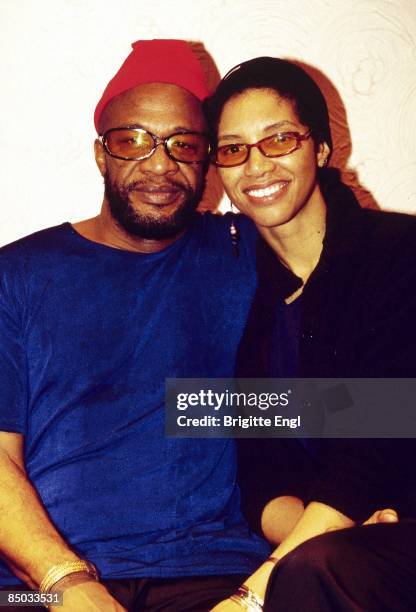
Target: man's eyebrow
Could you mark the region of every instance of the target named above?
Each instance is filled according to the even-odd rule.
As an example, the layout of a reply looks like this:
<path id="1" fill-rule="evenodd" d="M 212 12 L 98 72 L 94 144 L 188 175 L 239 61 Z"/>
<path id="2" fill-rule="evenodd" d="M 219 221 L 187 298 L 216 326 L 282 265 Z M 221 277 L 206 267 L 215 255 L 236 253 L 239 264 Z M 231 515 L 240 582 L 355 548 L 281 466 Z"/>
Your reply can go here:
<path id="1" fill-rule="evenodd" d="M 141 129 L 147 131 L 145 127 L 141 125 L 136 123 L 131 123 L 127 122 L 123 124 L 120 124 L 110 129 Z"/>
<path id="2" fill-rule="evenodd" d="M 284 126 L 288 126 L 295 127 L 299 130 L 299 125 L 289 120 L 282 120 L 282 121 L 267 125 L 262 129 L 263 132 L 267 132 L 272 129 L 279 129 Z M 223 135 L 219 135 L 217 140 L 225 141 L 229 141 L 234 142 L 238 140 L 242 140 L 241 135 L 237 134 L 227 134 Z"/>
<path id="3" fill-rule="evenodd" d="M 173 134 L 183 132 L 190 132 L 201 131 L 189 126 L 175 126 L 171 128 L 169 128 L 169 134 Z M 127 128 L 134 129 L 140 129 L 153 133 L 152 130 L 151 130 L 144 126 L 140 124 L 136 123 L 127 123 L 123 126 L 120 126 L 119 129 Z"/>

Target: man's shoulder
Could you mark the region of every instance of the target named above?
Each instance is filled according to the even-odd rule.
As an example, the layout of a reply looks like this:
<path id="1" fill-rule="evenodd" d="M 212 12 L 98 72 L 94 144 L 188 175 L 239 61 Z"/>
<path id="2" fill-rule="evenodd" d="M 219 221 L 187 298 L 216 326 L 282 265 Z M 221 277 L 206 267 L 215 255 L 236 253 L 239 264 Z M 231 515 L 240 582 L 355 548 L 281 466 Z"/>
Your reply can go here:
<path id="1" fill-rule="evenodd" d="M 245 231 L 255 231 L 255 225 L 249 218 L 242 214 L 238 213 L 238 214 L 230 212 L 224 214 L 208 211 L 198 213 L 199 221 L 209 227 L 214 227 L 229 228 L 231 222 L 234 221 L 234 223 L 240 227 Z"/>
<path id="2" fill-rule="evenodd" d="M 56 267 L 58 261 L 65 259 L 68 251 L 67 237 L 71 237 L 71 226 L 68 222 L 63 224 L 41 230 L 16 240 L 0 248 L 0 282 L 8 284 L 13 280 L 25 282 L 28 277 L 37 276 L 38 273 L 42 275 L 42 270 L 48 270 L 52 267 Z"/>
<path id="3" fill-rule="evenodd" d="M 59 225 L 43 229 L 26 236 L 0 247 L 0 259 L 9 258 L 20 257 L 26 253 L 32 253 L 44 251 L 62 244 L 62 239 L 65 234 L 67 234 L 71 226 L 68 222 Z"/>
<path id="4" fill-rule="evenodd" d="M 225 214 L 219 214 L 206 212 L 199 215 L 199 223 L 202 228 L 204 233 L 210 241 L 216 240 L 227 243 L 231 241 L 231 230 L 232 224 L 236 228 L 239 242 L 244 243 L 251 251 L 255 243 L 258 233 L 256 227 L 252 221 L 244 215 L 229 212 Z"/>
<path id="5" fill-rule="evenodd" d="M 200 253 L 210 258 L 222 263 L 229 260 L 233 265 L 237 272 L 237 268 L 243 268 L 247 263 L 255 261 L 255 249 L 258 233 L 256 228 L 252 221 L 243 215 L 231 213 L 224 214 L 224 215 L 207 212 L 201 215 L 199 219 L 200 234 L 198 238 L 201 249 Z M 237 242 L 237 249 L 233 246 Z"/>

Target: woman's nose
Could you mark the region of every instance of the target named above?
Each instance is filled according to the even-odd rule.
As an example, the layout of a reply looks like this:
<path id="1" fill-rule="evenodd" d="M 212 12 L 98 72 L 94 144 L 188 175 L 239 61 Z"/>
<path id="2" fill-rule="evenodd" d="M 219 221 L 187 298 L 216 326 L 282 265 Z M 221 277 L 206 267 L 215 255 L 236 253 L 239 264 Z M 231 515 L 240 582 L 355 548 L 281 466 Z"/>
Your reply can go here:
<path id="1" fill-rule="evenodd" d="M 258 147 L 251 147 L 249 150 L 249 155 L 245 165 L 244 171 L 247 176 L 261 176 L 271 171 L 274 167 L 274 161 L 262 154 Z"/>

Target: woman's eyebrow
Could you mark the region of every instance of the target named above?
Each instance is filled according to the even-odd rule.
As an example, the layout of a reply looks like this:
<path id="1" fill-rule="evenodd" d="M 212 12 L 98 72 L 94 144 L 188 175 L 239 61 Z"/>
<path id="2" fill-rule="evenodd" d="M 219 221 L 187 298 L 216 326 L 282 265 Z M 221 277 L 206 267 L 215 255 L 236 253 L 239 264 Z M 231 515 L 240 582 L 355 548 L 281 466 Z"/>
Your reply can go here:
<path id="1" fill-rule="evenodd" d="M 284 120 L 268 125 L 262 128 L 263 133 L 273 129 L 279 129 L 284 126 L 288 126 L 295 127 L 299 130 L 299 125 L 289 120 Z M 225 141 L 231 141 L 242 140 L 241 135 L 237 134 L 227 134 L 221 135 L 218 136 L 218 140 Z"/>
<path id="2" fill-rule="evenodd" d="M 224 135 L 220 135 L 218 136 L 218 140 L 232 141 L 241 140 L 241 136 L 234 134 L 228 134 Z"/>
<path id="3" fill-rule="evenodd" d="M 278 129 L 286 125 L 292 126 L 298 128 L 300 128 L 299 127 L 298 123 L 293 122 L 289 120 L 282 120 L 282 121 L 269 125 L 263 128 L 263 131 L 267 131 L 271 129 Z"/>

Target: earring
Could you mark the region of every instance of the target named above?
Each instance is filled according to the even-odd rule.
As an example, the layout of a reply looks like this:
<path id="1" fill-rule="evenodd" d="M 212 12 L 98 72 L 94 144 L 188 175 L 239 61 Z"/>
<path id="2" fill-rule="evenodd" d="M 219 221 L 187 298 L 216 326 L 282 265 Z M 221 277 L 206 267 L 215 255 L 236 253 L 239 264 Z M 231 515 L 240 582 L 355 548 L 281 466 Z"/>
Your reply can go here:
<path id="1" fill-rule="evenodd" d="M 238 244 L 240 237 L 238 229 L 235 224 L 233 218 L 231 218 L 230 229 L 230 233 L 232 248 L 233 253 L 235 257 L 239 257 L 239 251 Z M 234 210 L 232 202 L 230 200 L 230 207 L 232 215 L 234 215 Z"/>

